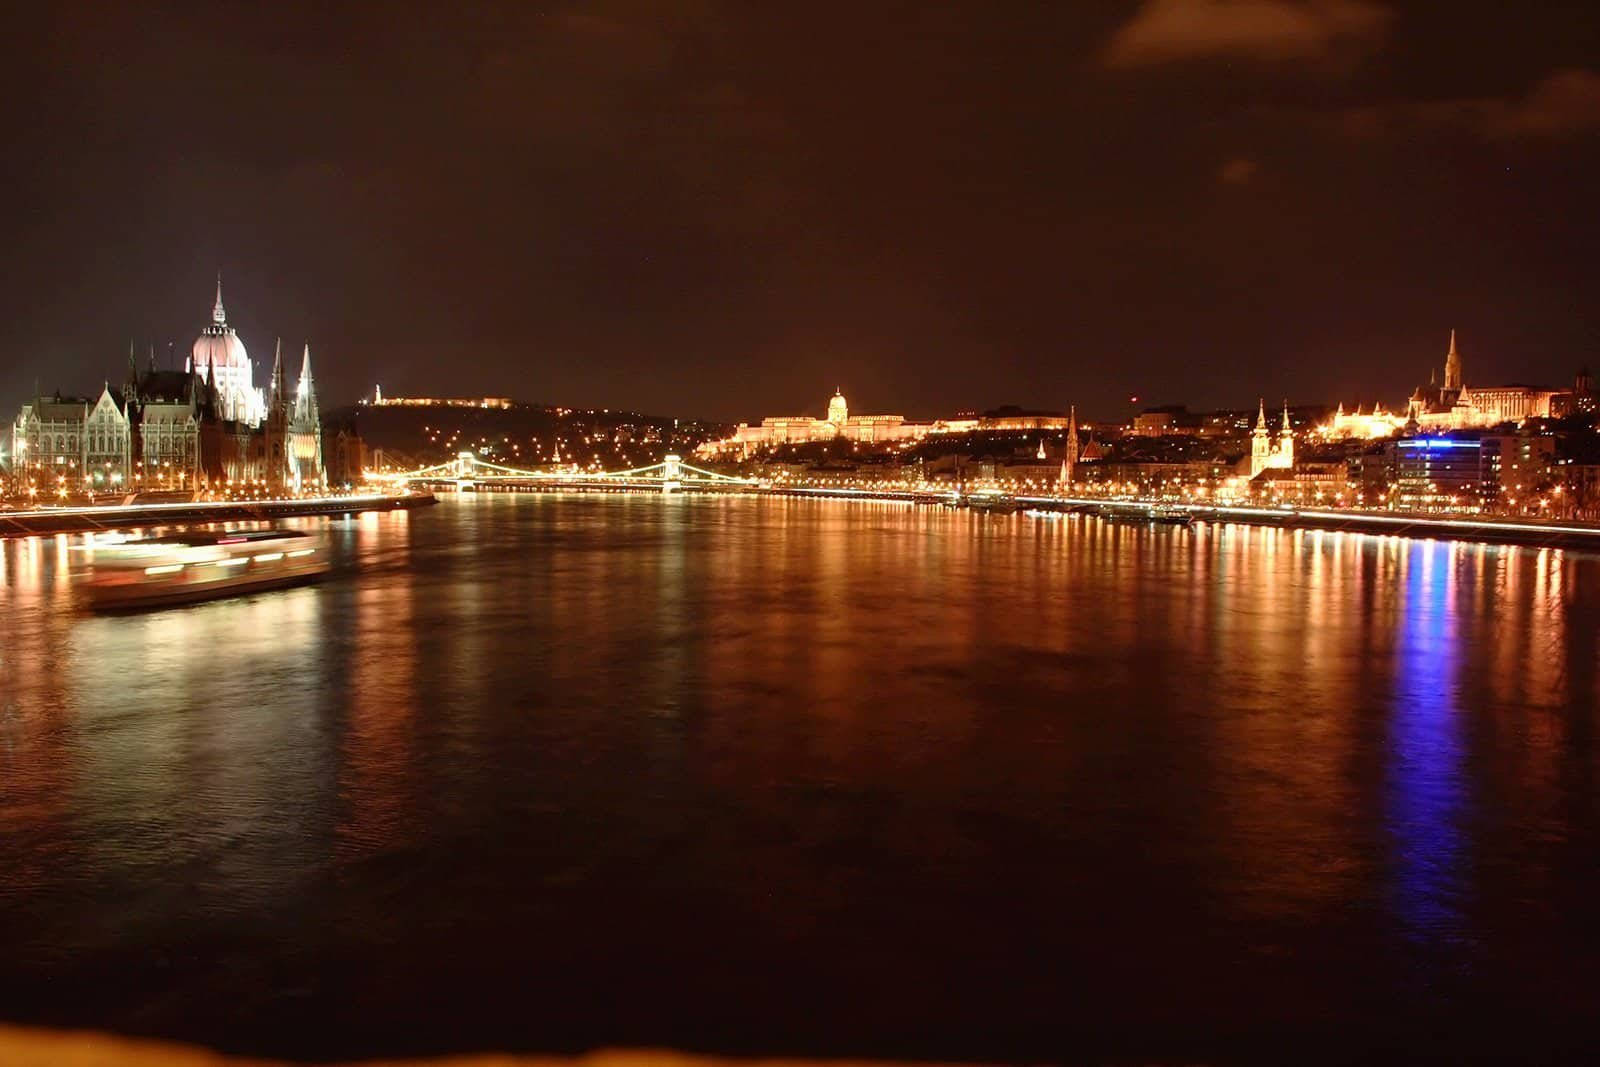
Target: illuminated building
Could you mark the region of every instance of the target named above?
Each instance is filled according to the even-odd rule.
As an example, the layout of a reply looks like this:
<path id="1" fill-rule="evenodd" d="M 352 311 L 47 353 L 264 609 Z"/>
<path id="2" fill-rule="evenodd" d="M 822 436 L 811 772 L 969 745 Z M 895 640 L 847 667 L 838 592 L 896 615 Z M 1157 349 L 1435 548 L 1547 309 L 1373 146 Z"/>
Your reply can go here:
<path id="1" fill-rule="evenodd" d="M 1404 413 L 1384 411 L 1381 403 L 1365 414 L 1358 407 L 1352 415 L 1345 412 L 1342 402 L 1334 416 L 1317 431 L 1329 440 L 1365 439 L 1370 440 L 1395 436 L 1411 425 L 1422 432 L 1488 428 L 1506 422 L 1520 422 L 1531 417 L 1556 417 L 1594 402 L 1589 397 L 1588 379 L 1581 372 L 1575 390 L 1542 389 L 1523 385 L 1472 386 L 1465 383 L 1463 362 L 1452 330 L 1444 365 L 1442 383 L 1433 375 L 1427 385 L 1418 387 L 1406 403 Z"/>
<path id="2" fill-rule="evenodd" d="M 107 492 L 151 489 L 246 488 L 296 490 L 324 485 L 320 420 L 307 350 L 296 394 L 291 398 L 283 383 L 281 351 L 276 358 L 268 396 L 256 387 L 244 345 L 226 322 L 219 285 L 211 323 L 204 328 L 182 370 L 157 369 L 152 352 L 149 368 L 141 371 L 130 350 L 126 377 L 118 392 L 105 385 L 98 399 L 37 398 L 23 407 L 13 426 L 13 449 L 22 478 L 41 490 Z"/>
<path id="3" fill-rule="evenodd" d="M 1183 404 L 1148 408 L 1134 418 L 1130 431 L 1132 436 L 1155 437 L 1182 435 L 1198 435 L 1201 431 L 1201 417 L 1191 414 Z"/>
<path id="4" fill-rule="evenodd" d="M 297 491 L 310 487 L 321 487 L 324 482 L 324 470 L 321 425 L 311 368 L 308 343 L 304 349 L 302 367 L 295 394 L 292 410 L 288 417 L 286 455 L 288 484 Z"/>
<path id="5" fill-rule="evenodd" d="M 1492 454 L 1483 441 L 1430 437 L 1415 437 L 1395 442 L 1395 482 L 1394 507 L 1407 510 L 1455 510 L 1479 508 L 1486 495 L 1492 495 L 1495 477 L 1495 465 L 1485 460 Z"/>
<path id="6" fill-rule="evenodd" d="M 1554 479 L 1554 470 L 1557 460 L 1557 442 L 1554 436 L 1520 434 L 1482 437 L 1486 465 L 1493 471 L 1491 477 L 1501 501 L 1513 507 L 1548 487 Z"/>
<path id="7" fill-rule="evenodd" d="M 1457 347 L 1455 331 L 1452 330 L 1444 368 L 1443 384 L 1418 387 L 1408 403 L 1408 418 L 1424 431 L 1485 428 L 1506 422 L 1518 422 L 1531 417 L 1551 417 L 1553 401 L 1567 393 L 1562 390 L 1541 389 L 1520 385 L 1478 387 L 1465 385 L 1462 360 Z"/>
<path id="8" fill-rule="evenodd" d="M 1381 404 L 1375 404 L 1371 412 L 1363 413 L 1358 405 L 1354 413 L 1346 413 L 1341 402 L 1332 418 L 1317 430 L 1320 435 L 1330 440 L 1362 439 L 1371 440 L 1394 436 L 1403 431 L 1407 421 L 1406 415 L 1384 411 Z"/>
<path id="9" fill-rule="evenodd" d="M 200 468 L 200 433 L 202 392 L 197 375 L 190 372 L 158 370 L 153 366 L 141 376 L 130 357 L 129 375 L 123 389 L 124 404 L 133 427 L 135 471 L 130 481 L 150 486 L 192 483 Z"/>
<path id="10" fill-rule="evenodd" d="M 1577 413 L 1593 413 L 1600 409 L 1600 400 L 1593 391 L 1593 380 L 1589 368 L 1585 366 L 1579 370 L 1575 378 L 1573 389 L 1568 393 L 1559 394 L 1552 399 L 1550 416 L 1557 418 Z"/>
<path id="11" fill-rule="evenodd" d="M 828 403 L 826 418 L 818 419 L 808 416 L 768 416 L 759 424 L 740 423 L 732 436 L 700 445 L 696 453 L 705 457 L 734 451 L 746 453 L 756 449 L 786 444 L 801 444 L 839 439 L 865 443 L 878 443 L 919 440 L 933 430 L 934 423 L 908 422 L 901 414 L 850 415 L 843 392 L 837 390 Z"/>
<path id="12" fill-rule="evenodd" d="M 956 420 L 942 420 L 933 424 L 930 432 L 937 433 L 1032 431 L 1041 430 L 1062 430 L 1068 428 L 1071 418 L 1066 414 L 1053 412 L 1027 411 L 1015 406 L 1008 405 L 986 412 L 972 420 L 958 416 Z"/>
<path id="13" fill-rule="evenodd" d="M 1323 462 L 1299 463 L 1291 468 L 1266 468 L 1250 480 L 1249 487 L 1251 494 L 1264 503 L 1328 504 L 1342 501 L 1349 488 L 1349 468 L 1345 462 Z"/>
<path id="14" fill-rule="evenodd" d="M 1271 441 L 1262 399 L 1258 412 L 1258 417 L 1252 436 L 1252 447 L 1250 459 L 1250 476 L 1252 480 L 1266 470 L 1291 470 L 1294 466 L 1294 441 L 1287 401 L 1284 407 L 1281 427 L 1276 445 Z"/>
<path id="15" fill-rule="evenodd" d="M 266 397 L 253 383 L 254 368 L 244 345 L 232 327 L 227 324 L 219 274 L 211 322 L 194 342 L 191 355 L 185 369 L 199 374 L 202 380 L 216 390 L 217 416 L 224 420 L 252 427 L 259 426 L 266 416 Z"/>
<path id="16" fill-rule="evenodd" d="M 60 479 L 72 478 L 74 491 L 88 462 L 90 401 L 80 398 L 64 398 L 59 393 L 51 398 L 37 398 L 22 408 L 12 428 L 12 451 L 14 464 L 21 475 L 32 473 L 39 483 L 39 489 L 53 490 Z M 118 436 L 125 438 L 125 421 L 118 411 Z M 100 404 L 96 403 L 91 410 L 100 415 Z M 100 419 L 100 426 L 106 426 L 106 420 Z"/>

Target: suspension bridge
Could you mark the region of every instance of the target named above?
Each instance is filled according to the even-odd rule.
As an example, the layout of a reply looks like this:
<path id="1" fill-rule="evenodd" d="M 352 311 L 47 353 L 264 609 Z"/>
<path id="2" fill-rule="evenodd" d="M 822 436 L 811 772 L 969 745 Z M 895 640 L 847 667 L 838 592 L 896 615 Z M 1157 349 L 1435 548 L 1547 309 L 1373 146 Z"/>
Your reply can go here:
<path id="1" fill-rule="evenodd" d="M 717 473 L 687 464 L 676 454 L 668 454 L 661 463 L 620 471 L 603 471 L 575 468 L 537 470 L 521 469 L 492 462 L 465 450 L 451 460 L 413 470 L 369 473 L 366 480 L 395 487 L 453 487 L 457 489 L 591 489 L 646 490 L 668 493 L 683 491 L 728 491 L 756 488 L 756 480 Z"/>

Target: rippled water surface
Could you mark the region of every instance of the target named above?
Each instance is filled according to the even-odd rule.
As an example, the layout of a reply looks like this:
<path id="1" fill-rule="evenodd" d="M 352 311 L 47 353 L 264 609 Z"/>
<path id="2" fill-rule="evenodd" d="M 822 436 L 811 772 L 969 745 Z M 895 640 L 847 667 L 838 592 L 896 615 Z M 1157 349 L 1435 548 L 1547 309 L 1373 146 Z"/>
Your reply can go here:
<path id="1" fill-rule="evenodd" d="M 664 1045 L 724 1051 L 974 1058 L 1129 1056 L 1340 1058 L 1368 1052 L 1571 1052 L 1600 1003 L 1600 801 L 1596 782 L 1600 560 L 1574 553 L 1239 527 L 1153 528 L 858 502 L 621 496 L 482 496 L 328 525 L 342 570 L 322 585 L 146 615 L 99 619 L 72 610 L 66 538 L 0 542 L 0 1019 L 171 1036 L 254 1053 L 318 1057 L 460 1049 Z"/>

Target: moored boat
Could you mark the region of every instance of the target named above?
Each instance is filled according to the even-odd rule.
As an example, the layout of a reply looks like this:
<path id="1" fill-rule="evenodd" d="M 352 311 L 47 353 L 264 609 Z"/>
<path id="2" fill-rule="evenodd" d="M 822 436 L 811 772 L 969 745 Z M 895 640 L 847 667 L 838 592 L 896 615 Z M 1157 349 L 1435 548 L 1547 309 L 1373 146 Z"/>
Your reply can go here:
<path id="1" fill-rule="evenodd" d="M 329 571 L 330 563 L 322 537 L 292 530 L 275 529 L 245 532 L 196 532 L 151 539 L 128 539 L 90 546 L 92 561 L 84 583 L 90 607 L 104 611 L 147 609 L 245 594 L 314 580 Z"/>
<path id="2" fill-rule="evenodd" d="M 1012 498 L 998 495 L 997 494 L 972 494 L 968 499 L 968 506 L 975 510 L 999 513 L 1013 513 L 1021 510 L 1022 506 L 1019 502 Z"/>
<path id="3" fill-rule="evenodd" d="M 1168 505 L 1154 505 L 1150 507 L 1148 516 L 1150 521 L 1158 523 L 1187 526 L 1192 524 L 1193 516 L 1186 508 Z"/>

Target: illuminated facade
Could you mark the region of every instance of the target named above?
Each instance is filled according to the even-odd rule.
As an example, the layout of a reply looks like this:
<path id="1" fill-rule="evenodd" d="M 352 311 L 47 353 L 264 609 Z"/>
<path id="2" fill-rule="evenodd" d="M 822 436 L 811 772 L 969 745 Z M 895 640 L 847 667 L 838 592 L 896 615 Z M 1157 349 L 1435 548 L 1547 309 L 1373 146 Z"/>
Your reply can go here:
<path id="1" fill-rule="evenodd" d="M 106 385 L 98 399 L 38 398 L 23 407 L 12 428 L 14 454 L 20 477 L 37 491 L 62 493 L 241 487 L 297 491 L 323 487 L 325 483 L 321 425 L 307 348 L 296 392 L 291 396 L 284 385 L 281 351 L 277 355 L 267 395 L 254 385 L 252 368 L 243 345 L 226 322 L 219 288 L 211 322 L 196 341 L 184 370 L 160 370 L 153 362 L 142 372 L 130 351 L 126 378 L 117 392 Z"/>
<path id="2" fill-rule="evenodd" d="M 1427 385 L 1418 387 L 1406 403 L 1404 412 L 1389 412 L 1377 404 L 1370 413 L 1346 413 L 1341 403 L 1335 415 L 1316 432 L 1330 440 L 1366 439 L 1371 440 L 1395 436 L 1405 431 L 1409 424 L 1424 432 L 1487 428 L 1507 422 L 1520 422 L 1531 417 L 1544 418 L 1558 416 L 1572 408 L 1575 391 L 1545 389 L 1516 385 L 1478 387 L 1465 384 L 1463 363 L 1455 334 L 1452 330 L 1443 369 L 1442 381 L 1434 374 Z"/>
<path id="3" fill-rule="evenodd" d="M 1395 446 L 1395 476 L 1393 506 L 1405 510 L 1477 510 L 1494 488 L 1496 470 L 1486 459 L 1488 453 L 1481 441 L 1418 437 L 1398 441 Z"/>
<path id="4" fill-rule="evenodd" d="M 1408 418 L 1424 431 L 1432 431 L 1485 428 L 1506 422 L 1518 422 L 1531 417 L 1550 417 L 1555 399 L 1569 394 L 1563 390 L 1541 389 L 1519 385 L 1481 387 L 1467 386 L 1464 381 L 1462 360 L 1457 347 L 1456 336 L 1452 330 L 1445 362 L 1443 384 L 1418 387 L 1408 403 Z"/>
<path id="5" fill-rule="evenodd" d="M 302 366 L 291 410 L 286 410 L 286 481 L 295 491 L 324 486 L 325 480 L 321 424 L 311 367 L 308 343 L 304 349 Z M 286 395 L 281 402 L 288 408 Z"/>
<path id="6" fill-rule="evenodd" d="M 1353 413 L 1346 413 L 1341 402 L 1333 417 L 1317 430 L 1322 436 L 1331 440 L 1344 440 L 1355 439 L 1374 440 L 1394 436 L 1403 430 L 1407 421 L 1407 415 L 1385 411 L 1381 404 L 1374 405 L 1372 411 L 1363 413 L 1359 405 Z"/>
<path id="7" fill-rule="evenodd" d="M 81 478 L 95 479 L 96 471 L 102 484 L 120 484 L 129 468 L 132 446 L 127 415 L 107 387 L 98 401 L 64 397 L 38 398 L 22 407 L 12 427 L 12 456 L 15 469 L 25 477 L 32 473 L 37 488 L 50 492 L 70 478 L 75 491 Z"/>
<path id="8" fill-rule="evenodd" d="M 850 415 L 843 392 L 838 390 L 828 403 L 826 418 L 818 419 L 808 416 L 769 416 L 756 425 L 741 423 L 733 435 L 722 440 L 707 442 L 698 447 L 697 454 L 707 456 L 736 452 L 747 453 L 758 449 L 786 444 L 799 444 L 840 439 L 865 443 L 877 443 L 919 440 L 933 430 L 933 423 L 910 422 L 899 414 Z"/>
<path id="9" fill-rule="evenodd" d="M 1252 447 L 1250 459 L 1250 477 L 1254 478 L 1265 470 L 1292 470 L 1294 466 L 1294 441 L 1287 401 L 1284 407 L 1281 427 L 1276 445 L 1272 441 L 1268 428 L 1263 399 L 1260 405 L 1256 424 L 1252 436 Z"/>
<path id="10" fill-rule="evenodd" d="M 243 344 L 232 327 L 227 324 L 219 274 L 211 322 L 194 342 L 186 369 L 200 375 L 201 379 L 216 390 L 218 414 L 223 420 L 256 427 L 264 421 L 267 407 L 264 392 L 254 384 L 254 367 Z"/>

